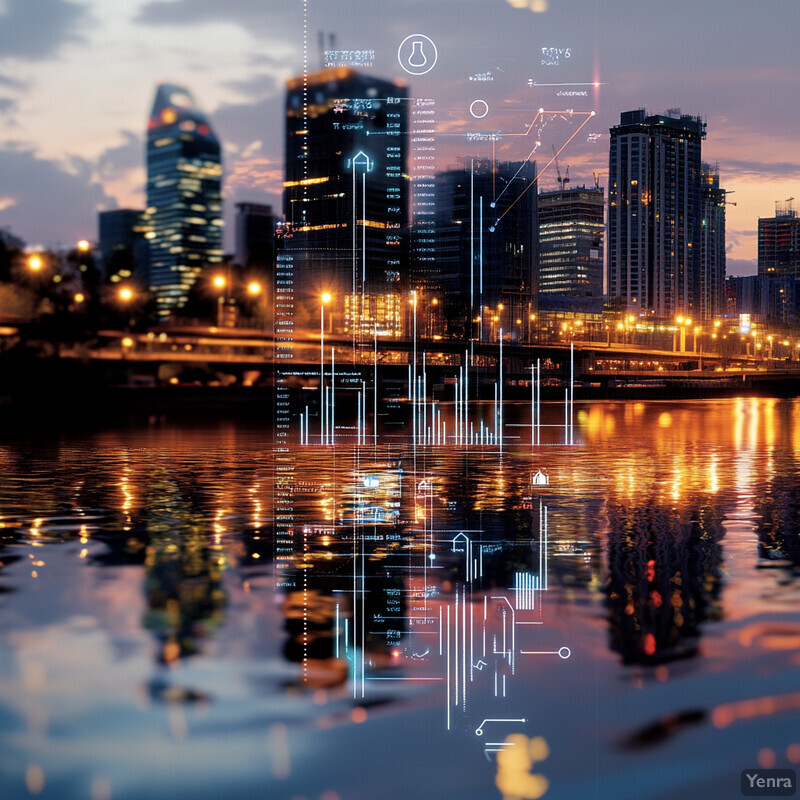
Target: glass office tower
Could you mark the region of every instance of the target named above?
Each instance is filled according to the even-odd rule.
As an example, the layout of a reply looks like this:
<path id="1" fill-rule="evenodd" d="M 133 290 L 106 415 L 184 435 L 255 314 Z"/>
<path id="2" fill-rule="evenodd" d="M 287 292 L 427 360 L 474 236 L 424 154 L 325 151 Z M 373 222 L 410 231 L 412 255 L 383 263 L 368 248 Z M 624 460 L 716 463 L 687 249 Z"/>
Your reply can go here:
<path id="1" fill-rule="evenodd" d="M 150 230 L 150 289 L 154 294 L 159 317 L 167 317 L 186 304 L 189 290 L 204 270 L 222 260 L 222 171 L 220 143 L 187 88 L 162 83 L 158 88 L 148 127 L 147 152 L 147 220 Z"/>

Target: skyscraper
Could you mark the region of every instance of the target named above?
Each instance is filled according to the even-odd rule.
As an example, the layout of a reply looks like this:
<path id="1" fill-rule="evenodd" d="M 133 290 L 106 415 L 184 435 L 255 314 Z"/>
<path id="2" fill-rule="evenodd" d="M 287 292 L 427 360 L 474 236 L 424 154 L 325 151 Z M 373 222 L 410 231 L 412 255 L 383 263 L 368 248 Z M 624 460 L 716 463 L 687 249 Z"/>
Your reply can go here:
<path id="1" fill-rule="evenodd" d="M 538 197 L 539 233 L 539 292 L 575 297 L 603 297 L 604 189 L 597 187 L 577 187 L 543 193 Z"/>
<path id="2" fill-rule="evenodd" d="M 758 218 L 758 274 L 776 277 L 789 277 L 795 280 L 800 280 L 800 222 L 791 200 L 777 205 L 775 216 L 768 218 Z"/>
<path id="3" fill-rule="evenodd" d="M 788 324 L 796 324 L 800 316 L 800 221 L 794 208 L 793 199 L 777 204 L 775 215 L 769 218 L 758 218 L 758 277 L 769 282 L 769 289 L 764 292 L 770 296 L 769 312 L 772 317 Z"/>
<path id="4" fill-rule="evenodd" d="M 284 213 L 291 236 L 285 239 L 285 262 L 294 270 L 294 301 L 298 315 L 317 309 L 322 292 L 333 295 L 328 317 L 334 330 L 369 333 L 375 330 L 398 333 L 404 311 L 401 294 L 405 281 L 404 251 L 408 219 L 408 190 L 406 173 L 408 114 L 405 86 L 343 68 L 335 68 L 290 80 L 287 85 Z"/>
<path id="5" fill-rule="evenodd" d="M 185 304 L 190 289 L 205 268 L 222 260 L 222 170 L 220 145 L 208 122 L 186 88 L 163 83 L 158 88 L 148 127 L 147 154 L 147 222 L 151 230 L 151 248 L 150 287 L 155 297 L 159 317 L 166 317 Z"/>
<path id="6" fill-rule="evenodd" d="M 681 114 L 676 108 L 663 115 L 647 115 L 644 109 L 621 113 L 620 124 L 610 129 L 608 238 L 608 293 L 625 309 L 637 312 L 650 311 L 662 317 L 683 314 L 696 317 L 701 315 L 701 230 L 702 218 L 701 143 L 706 134 L 706 125 L 701 118 Z"/>
<path id="7" fill-rule="evenodd" d="M 723 316 L 726 311 L 725 279 L 726 275 L 725 209 L 726 201 L 726 192 L 720 186 L 719 169 L 703 162 L 702 169 L 702 192 L 701 264 L 700 285 L 700 317 L 706 319 Z"/>
<path id="8" fill-rule="evenodd" d="M 536 309 L 538 223 L 537 221 L 536 162 L 493 162 L 489 160 L 465 159 L 463 168 L 441 172 L 436 177 L 436 206 L 437 274 L 433 281 L 441 286 L 449 334 L 494 339 L 501 327 L 513 338 L 524 338 L 530 316 Z"/>

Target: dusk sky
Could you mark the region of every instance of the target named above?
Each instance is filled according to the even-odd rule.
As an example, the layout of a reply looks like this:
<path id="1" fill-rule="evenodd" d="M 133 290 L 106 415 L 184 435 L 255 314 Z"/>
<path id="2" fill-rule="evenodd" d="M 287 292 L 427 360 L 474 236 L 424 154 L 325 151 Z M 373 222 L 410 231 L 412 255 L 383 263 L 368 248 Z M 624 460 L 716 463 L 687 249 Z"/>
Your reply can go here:
<path id="1" fill-rule="evenodd" d="M 569 164 L 572 183 L 591 183 L 596 170 L 606 186 L 609 127 L 619 121 L 619 112 L 642 107 L 655 114 L 673 108 L 708 119 L 703 159 L 719 165 L 722 186 L 734 191 L 728 211 L 728 273 L 741 274 L 755 271 L 757 218 L 774 214 L 775 201 L 800 195 L 800 54 L 797 44 L 800 10 L 796 0 L 768 0 L 762 3 L 721 0 L 402 0 L 374 3 L 359 0 L 0 0 L 0 225 L 32 245 L 56 246 L 96 237 L 97 210 L 144 206 L 144 133 L 157 82 L 184 83 L 207 112 L 225 150 L 226 250 L 232 250 L 233 203 L 245 200 L 270 202 L 279 210 L 283 163 L 283 109 L 286 78 L 302 72 L 304 13 L 308 22 L 310 68 L 318 67 L 317 30 L 336 33 L 338 48 L 375 50 L 374 75 L 407 79 L 412 97 L 434 97 L 443 136 L 437 146 L 437 167 L 444 170 L 460 155 L 485 155 L 463 136 L 468 131 L 523 133 L 539 108 L 598 112 L 558 159 L 562 170 Z M 430 74 L 414 78 L 404 74 L 397 61 L 397 46 L 407 35 L 423 33 L 435 40 L 440 58 Z M 580 123 L 566 118 L 547 125 L 534 158 L 543 166 Z M 560 87 L 529 87 L 529 79 L 541 83 L 603 83 L 584 98 L 559 96 Z M 533 147 L 529 138 L 504 138 L 497 154 L 506 159 L 524 159 Z M 541 47 L 570 48 L 570 57 L 553 66 L 541 65 Z M 479 122 L 468 115 L 472 100 L 485 99 L 490 112 Z M 553 167 L 541 175 L 540 188 L 556 188 Z M 469 79 L 490 72 L 489 83 Z"/>

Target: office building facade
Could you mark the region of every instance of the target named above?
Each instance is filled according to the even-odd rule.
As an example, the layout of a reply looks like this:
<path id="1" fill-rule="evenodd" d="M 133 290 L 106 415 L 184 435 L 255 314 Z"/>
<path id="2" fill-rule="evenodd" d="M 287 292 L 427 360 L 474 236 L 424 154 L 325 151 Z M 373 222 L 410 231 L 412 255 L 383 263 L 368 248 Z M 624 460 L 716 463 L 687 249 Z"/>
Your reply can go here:
<path id="1" fill-rule="evenodd" d="M 131 278 L 144 288 L 148 286 L 150 273 L 150 257 L 149 228 L 143 209 L 117 209 L 98 213 L 98 233 L 99 265 L 106 280 L 111 280 L 115 274 L 120 279 Z"/>
<path id="2" fill-rule="evenodd" d="M 464 167 L 436 174 L 436 215 L 437 265 L 434 281 L 441 289 L 448 335 L 486 340 L 496 338 L 500 328 L 513 339 L 526 339 L 531 315 L 536 313 L 537 287 L 538 212 L 535 162 L 493 162 L 489 160 L 464 159 Z"/>
<path id="3" fill-rule="evenodd" d="M 539 246 L 539 293 L 576 297 L 603 297 L 604 231 L 604 189 L 597 187 L 578 187 L 542 193 L 538 197 Z"/>
<path id="4" fill-rule="evenodd" d="M 222 165 L 220 144 L 204 114 L 200 111 L 188 90 L 177 85 L 163 84 L 158 87 L 147 133 L 147 198 L 146 223 L 150 229 L 150 288 L 155 298 L 158 316 L 163 318 L 175 313 L 186 303 L 190 289 L 203 273 L 222 261 Z"/>
<path id="5" fill-rule="evenodd" d="M 293 301 L 298 319 L 312 314 L 324 292 L 332 296 L 329 318 L 333 331 L 399 335 L 404 313 L 403 293 L 407 287 L 406 249 L 408 220 L 407 140 L 408 108 L 405 85 L 365 75 L 348 68 L 335 68 L 290 80 L 287 84 L 284 211 L 287 228 L 282 259 L 292 265 L 294 286 Z"/>
<path id="6" fill-rule="evenodd" d="M 627 311 L 670 317 L 677 314 L 699 318 L 703 313 L 701 298 L 702 196 L 701 144 L 706 134 L 706 123 L 699 117 L 683 115 L 676 108 L 663 115 L 647 115 L 644 109 L 622 113 L 620 124 L 610 129 L 608 229 L 606 243 L 608 251 L 608 297 Z"/>

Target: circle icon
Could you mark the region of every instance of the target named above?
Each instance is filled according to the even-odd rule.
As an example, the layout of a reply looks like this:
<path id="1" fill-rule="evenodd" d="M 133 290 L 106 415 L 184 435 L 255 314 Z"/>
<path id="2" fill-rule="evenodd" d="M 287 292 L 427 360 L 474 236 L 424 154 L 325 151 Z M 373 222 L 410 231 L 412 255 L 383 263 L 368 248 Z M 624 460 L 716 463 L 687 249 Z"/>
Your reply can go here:
<path id="1" fill-rule="evenodd" d="M 469 111 L 472 116 L 477 119 L 482 119 L 486 117 L 489 111 L 488 103 L 484 100 L 480 99 L 476 99 L 470 104 Z"/>
<path id="2" fill-rule="evenodd" d="M 559 649 L 558 654 L 564 660 L 568 659 L 571 655 L 571 651 L 569 647 L 564 646 Z"/>
<path id="3" fill-rule="evenodd" d="M 405 72 L 412 75 L 424 75 L 432 70 L 438 60 L 438 51 L 434 42 L 428 36 L 421 34 L 414 34 L 406 37 L 401 43 L 398 49 L 398 62 Z"/>

